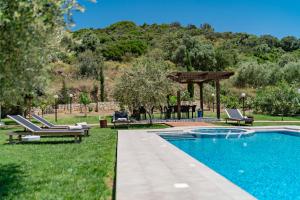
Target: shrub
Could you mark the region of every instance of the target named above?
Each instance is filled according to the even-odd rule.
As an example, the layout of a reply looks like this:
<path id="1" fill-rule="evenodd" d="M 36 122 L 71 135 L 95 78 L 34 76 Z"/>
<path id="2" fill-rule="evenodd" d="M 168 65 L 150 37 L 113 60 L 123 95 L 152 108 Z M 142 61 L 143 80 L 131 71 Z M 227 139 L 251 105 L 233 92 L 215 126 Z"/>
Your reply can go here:
<path id="1" fill-rule="evenodd" d="M 280 67 L 276 64 L 271 63 L 259 64 L 255 62 L 247 62 L 242 64 L 240 68 L 238 68 L 237 72 L 233 80 L 235 86 L 242 87 L 250 86 L 253 87 L 259 87 L 276 84 L 277 81 L 282 79 L 282 75 Z"/>
<path id="2" fill-rule="evenodd" d="M 239 108 L 239 98 L 237 96 L 229 95 L 223 96 L 222 94 L 221 98 L 221 102 L 224 106 L 226 108 Z"/>
<path id="3" fill-rule="evenodd" d="M 144 54 L 146 52 L 147 46 L 145 43 L 139 40 L 124 40 L 122 41 L 116 41 L 113 43 L 111 43 L 105 47 L 102 51 L 104 57 L 109 60 L 121 61 L 123 57 L 124 56 L 129 53 L 135 56 L 139 56 Z"/>
<path id="4" fill-rule="evenodd" d="M 295 83 L 300 81 L 300 62 L 292 62 L 288 63 L 284 66 L 283 71 L 283 76 L 285 80 L 289 83 L 294 83 L 295 81 Z"/>
<path id="5" fill-rule="evenodd" d="M 256 98 L 254 102 L 255 111 L 273 115 L 283 114 L 284 116 L 296 114 L 299 110 L 299 104 L 300 96 L 298 92 L 296 87 L 285 82 L 282 82 L 275 86 L 269 86 L 258 91 L 257 94 Z"/>

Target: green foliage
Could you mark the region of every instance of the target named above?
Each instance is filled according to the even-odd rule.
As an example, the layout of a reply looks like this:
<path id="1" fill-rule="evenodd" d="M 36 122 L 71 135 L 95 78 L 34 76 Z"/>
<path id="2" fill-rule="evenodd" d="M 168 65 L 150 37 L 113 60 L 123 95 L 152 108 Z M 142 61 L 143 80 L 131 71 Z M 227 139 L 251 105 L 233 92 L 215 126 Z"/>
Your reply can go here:
<path id="1" fill-rule="evenodd" d="M 161 60 L 157 60 L 150 58 L 141 58 L 135 62 L 132 69 L 125 71 L 121 77 L 117 82 L 115 86 L 114 93 L 115 98 L 121 105 L 126 106 L 132 111 L 141 107 L 144 107 L 146 111 L 150 118 L 150 123 L 152 123 L 152 108 L 167 105 L 167 95 L 171 93 L 170 81 L 167 77 L 168 73 L 168 66 L 165 62 Z"/>
<path id="2" fill-rule="evenodd" d="M 120 61 L 122 60 L 126 53 L 129 53 L 133 55 L 134 56 L 139 56 L 145 53 L 147 48 L 147 46 L 143 41 L 139 40 L 123 40 L 119 41 L 115 41 L 111 43 L 110 43 L 102 50 L 103 56 L 107 59 L 111 60 Z"/>
<path id="3" fill-rule="evenodd" d="M 283 67 L 282 72 L 283 70 L 283 74 L 284 80 L 285 80 L 289 83 L 299 83 L 300 81 L 300 63 L 299 61 L 297 62 L 292 62 L 288 63 Z"/>
<path id="4" fill-rule="evenodd" d="M 79 54 L 77 60 L 78 65 L 79 69 L 80 76 L 91 77 L 92 77 L 98 80 L 99 78 L 99 73 L 101 69 L 102 67 L 103 69 L 103 58 L 101 54 L 97 52 L 94 52 L 90 50 L 88 50 Z"/>
<path id="5" fill-rule="evenodd" d="M 169 103 L 172 107 L 173 106 L 177 105 L 177 96 L 173 96 L 173 95 L 169 97 Z"/>
<path id="6" fill-rule="evenodd" d="M 2 0 L 0 3 L 0 47 L 0 101 L 8 105 L 18 105 L 22 107 L 26 102 L 25 97 L 29 95 L 33 97 L 37 96 L 37 91 L 41 91 L 45 88 L 48 79 L 47 74 L 47 69 L 51 56 L 58 46 L 65 31 L 65 27 L 64 19 L 71 23 L 72 19 L 68 12 L 75 8 L 81 9 L 76 0 L 72 1 L 58 0 L 38 1 L 16 0 Z"/>
<path id="7" fill-rule="evenodd" d="M 62 104 L 67 104 L 69 101 L 69 90 L 67 86 L 65 78 L 64 78 L 62 82 L 62 87 L 60 91 L 59 98 L 59 102 L 57 103 Z"/>
<path id="8" fill-rule="evenodd" d="M 80 103 L 84 105 L 85 107 L 85 117 L 87 117 L 87 115 L 88 107 L 87 107 L 91 102 L 91 100 L 87 92 L 81 92 L 79 98 Z"/>
<path id="9" fill-rule="evenodd" d="M 283 67 L 290 62 L 296 62 L 297 60 L 298 59 L 294 56 L 290 54 L 284 54 L 279 58 L 278 63 L 280 67 Z"/>
<path id="10" fill-rule="evenodd" d="M 98 39 L 97 35 L 92 32 L 87 32 L 82 36 L 81 43 L 81 44 L 74 48 L 77 48 L 77 51 L 82 52 L 89 50 L 92 51 L 96 51 L 97 48 L 99 48 L 100 42 L 99 37 Z"/>
<path id="11" fill-rule="evenodd" d="M 281 43 L 281 47 L 286 51 L 291 51 L 299 49 L 300 45 L 300 43 L 298 39 L 296 37 L 292 36 L 288 36 L 283 38 L 282 38 L 280 42 Z"/>
<path id="12" fill-rule="evenodd" d="M 254 102 L 256 112 L 260 112 L 273 115 L 277 115 L 280 114 L 286 116 L 295 114 L 300 111 L 299 110 L 299 103 L 300 97 L 296 87 L 294 85 L 290 85 L 285 82 L 282 82 L 275 86 L 268 86 L 262 89 L 261 89 L 257 92 L 257 96 Z"/>
<path id="13" fill-rule="evenodd" d="M 226 108 L 239 108 L 240 106 L 239 102 L 239 98 L 237 96 L 231 95 L 221 95 L 221 102 L 224 106 Z"/>
<path id="14" fill-rule="evenodd" d="M 241 64 L 241 67 L 238 68 L 236 74 L 233 79 L 234 85 L 240 87 L 252 87 L 257 88 L 269 85 L 274 85 L 283 80 L 289 83 L 295 83 L 300 81 L 300 62 L 290 62 L 286 64 L 282 67 L 277 64 L 271 63 L 258 64 L 257 62 L 246 62 Z M 281 62 L 282 66 L 286 60 Z"/>
<path id="15" fill-rule="evenodd" d="M 210 71 L 214 70 L 214 67 L 216 63 L 214 47 L 209 43 L 200 42 L 194 38 L 193 38 L 189 36 L 185 36 L 182 41 L 182 43 L 176 50 L 172 58 L 175 63 L 182 66 L 191 66 L 196 70 L 204 71 L 208 70 Z"/>
<path id="16" fill-rule="evenodd" d="M 91 102 L 91 100 L 87 92 L 81 92 L 79 98 L 81 104 L 86 105 L 90 104 Z"/>
<path id="17" fill-rule="evenodd" d="M 43 95 L 36 99 L 35 105 L 41 109 L 42 113 L 42 115 L 43 115 L 47 108 L 51 105 L 53 105 L 53 99 L 49 97 L 51 96 L 49 95 Z"/>
<path id="18" fill-rule="evenodd" d="M 191 97 L 190 92 L 189 90 L 184 90 L 186 91 L 181 92 L 181 101 L 187 101 L 192 102 L 193 101 L 193 97 Z"/>
<path id="19" fill-rule="evenodd" d="M 238 68 L 235 76 L 233 79 L 235 87 L 236 86 L 240 87 L 244 87 L 248 86 L 257 88 L 263 86 L 275 84 L 278 81 L 282 79 L 282 73 L 279 66 L 275 64 L 271 63 L 259 64 L 256 62 L 246 62 L 241 64 L 241 67 Z"/>
<path id="20" fill-rule="evenodd" d="M 237 54 L 236 50 L 232 49 L 229 48 L 229 49 L 224 46 L 224 47 L 219 48 L 215 50 L 215 56 L 216 62 L 214 71 L 221 71 L 227 68 L 234 67 L 237 65 L 238 61 L 238 52 Z"/>

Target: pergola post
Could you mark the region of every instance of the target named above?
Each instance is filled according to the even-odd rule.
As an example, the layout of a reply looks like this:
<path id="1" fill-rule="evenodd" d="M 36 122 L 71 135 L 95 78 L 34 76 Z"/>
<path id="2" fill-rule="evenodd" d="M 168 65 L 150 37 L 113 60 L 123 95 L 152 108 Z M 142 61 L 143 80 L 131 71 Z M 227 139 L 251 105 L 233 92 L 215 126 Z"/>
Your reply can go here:
<path id="1" fill-rule="evenodd" d="M 181 92 L 179 91 L 177 91 L 177 117 L 180 121 L 181 117 Z"/>
<path id="2" fill-rule="evenodd" d="M 220 115 L 221 111 L 220 113 L 221 110 L 220 105 L 220 81 L 218 80 L 216 80 L 216 101 L 217 113 L 217 117 L 219 120 L 221 116 Z"/>
<path id="3" fill-rule="evenodd" d="M 204 107 L 203 92 L 203 83 L 201 83 L 199 84 L 200 92 L 200 107 L 203 114 L 204 114 Z"/>

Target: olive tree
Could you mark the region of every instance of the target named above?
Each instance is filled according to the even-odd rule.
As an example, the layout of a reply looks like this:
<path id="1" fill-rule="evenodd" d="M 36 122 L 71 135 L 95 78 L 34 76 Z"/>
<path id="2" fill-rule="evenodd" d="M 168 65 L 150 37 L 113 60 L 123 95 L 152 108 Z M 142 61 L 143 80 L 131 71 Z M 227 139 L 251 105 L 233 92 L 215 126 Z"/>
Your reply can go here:
<path id="1" fill-rule="evenodd" d="M 280 114 L 284 116 L 292 115 L 298 112 L 300 103 L 299 105 L 300 96 L 295 85 L 289 85 L 289 84 L 285 82 L 281 82 L 275 86 L 268 86 L 264 88 L 259 90 L 256 97 L 254 101 L 254 106 L 256 111 L 269 114 L 276 115 Z"/>
<path id="2" fill-rule="evenodd" d="M 85 109 L 85 117 L 87 117 L 87 112 L 88 108 L 87 107 L 91 102 L 91 100 L 87 92 L 83 91 L 85 92 L 81 92 L 79 98 L 80 103 L 84 105 Z"/>
<path id="3" fill-rule="evenodd" d="M 17 0 L 1 0 L 0 3 L 0 76 L 0 105 L 7 105 L 16 104 L 23 106 L 26 102 L 26 97 L 31 99 L 36 95 L 36 91 L 42 90 L 47 82 L 47 67 L 50 61 L 50 56 L 59 44 L 65 32 L 65 25 L 72 23 L 71 10 L 78 8 L 81 9 L 76 0 L 69 1 L 63 0 L 43 0 L 39 1 Z"/>
<path id="4" fill-rule="evenodd" d="M 167 95 L 171 93 L 172 87 L 170 81 L 167 77 L 168 73 L 168 65 L 163 61 L 145 57 L 138 60 L 134 63 L 132 68 L 124 72 L 123 74 L 117 82 L 114 89 L 114 94 L 115 98 L 121 105 L 126 106 L 132 111 L 141 107 L 144 107 L 150 119 L 150 123 L 152 124 L 152 112 L 154 107 L 165 105 L 167 104 Z"/>

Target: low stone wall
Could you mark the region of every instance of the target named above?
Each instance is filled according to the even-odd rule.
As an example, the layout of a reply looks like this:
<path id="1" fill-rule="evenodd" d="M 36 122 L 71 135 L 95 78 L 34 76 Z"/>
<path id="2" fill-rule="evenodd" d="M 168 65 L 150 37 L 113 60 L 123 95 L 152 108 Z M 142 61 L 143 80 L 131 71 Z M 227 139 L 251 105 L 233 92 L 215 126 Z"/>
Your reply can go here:
<path id="1" fill-rule="evenodd" d="M 99 102 L 98 105 L 98 111 L 101 112 L 112 112 L 120 109 L 119 104 L 118 102 Z M 72 113 L 77 113 L 84 112 L 85 110 L 85 106 L 81 104 L 75 103 L 71 105 Z M 58 113 L 69 113 L 70 111 L 70 104 L 59 104 L 58 107 Z M 87 106 L 88 110 L 88 112 L 92 112 L 96 111 L 96 107 L 97 105 L 96 103 L 92 103 Z M 46 110 L 45 113 L 54 113 L 54 109 L 53 106 L 49 106 Z M 33 108 L 33 112 L 38 114 L 42 112 L 40 108 Z"/>

